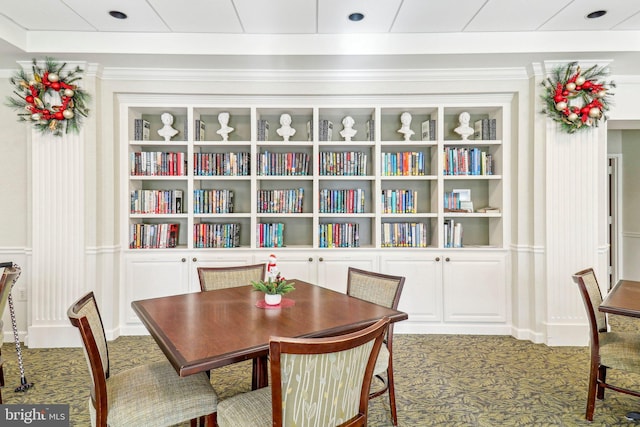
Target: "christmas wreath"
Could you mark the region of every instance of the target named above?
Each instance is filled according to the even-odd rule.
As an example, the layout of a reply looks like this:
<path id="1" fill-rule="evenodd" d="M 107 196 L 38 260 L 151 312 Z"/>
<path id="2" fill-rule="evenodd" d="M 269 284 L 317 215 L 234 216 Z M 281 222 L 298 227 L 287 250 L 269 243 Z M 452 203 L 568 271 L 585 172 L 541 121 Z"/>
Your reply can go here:
<path id="1" fill-rule="evenodd" d="M 589 129 L 592 125 L 597 127 L 600 119 L 607 120 L 606 112 L 610 109 L 610 101 L 612 94 L 609 90 L 615 87 L 615 83 L 601 80 L 608 75 L 607 68 L 594 65 L 583 72 L 576 62 L 572 62 L 563 67 L 558 67 L 541 83 L 546 90 L 541 96 L 545 103 L 545 108 L 541 111 L 560 124 L 569 134 L 581 129 Z"/>
<path id="2" fill-rule="evenodd" d="M 87 117 L 88 113 L 87 103 L 90 99 L 88 93 L 76 86 L 83 72 L 79 66 L 69 72 L 65 72 L 66 63 L 59 64 L 51 58 L 46 58 L 42 68 L 34 58 L 32 68 L 32 77 L 27 76 L 25 70 L 20 70 L 9 80 L 15 88 L 14 92 L 19 98 L 7 97 L 7 105 L 20 111 L 18 115 L 19 121 L 32 121 L 35 128 L 44 133 L 50 132 L 54 135 L 58 136 L 70 131 L 78 132 L 82 117 Z"/>

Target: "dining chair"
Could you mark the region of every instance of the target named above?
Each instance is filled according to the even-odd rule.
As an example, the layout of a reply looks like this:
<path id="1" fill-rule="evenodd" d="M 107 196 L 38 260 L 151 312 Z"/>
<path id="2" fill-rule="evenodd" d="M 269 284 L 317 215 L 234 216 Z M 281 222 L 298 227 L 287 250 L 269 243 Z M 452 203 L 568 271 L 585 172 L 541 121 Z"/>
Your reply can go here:
<path id="1" fill-rule="evenodd" d="M 4 340 L 4 334 L 3 329 L 4 323 L 2 319 L 3 314 L 6 308 L 7 302 L 13 285 L 20 275 L 21 273 L 21 269 L 14 265 L 12 266 L 1 268 L 2 273 L 0 276 L 0 404 L 3 403 L 2 399 L 1 388 L 4 387 L 4 367 L 3 369 L 4 360 L 2 356 L 1 350 Z"/>
<path id="2" fill-rule="evenodd" d="M 340 426 L 344 427 L 366 426 L 370 387 L 375 361 L 382 344 L 383 336 L 388 327 L 389 319 L 383 318 L 374 324 L 359 331 L 343 335 L 324 338 L 296 338 L 270 337 L 270 366 L 272 386 L 236 395 L 218 403 L 218 422 L 220 427 L 305 426 L 316 425 L 326 427 Z"/>
<path id="3" fill-rule="evenodd" d="M 224 267 L 197 267 L 201 290 L 205 291 L 250 285 L 252 281 L 257 281 L 264 280 L 266 269 L 266 263 L 260 264 Z"/>
<path id="4" fill-rule="evenodd" d="M 586 310 L 590 328 L 590 369 L 586 413 L 586 419 L 592 422 L 594 413 L 596 396 L 599 400 L 604 399 L 604 393 L 606 388 L 640 398 L 640 392 L 617 386 L 606 382 L 607 369 L 611 368 L 623 371 L 640 374 L 640 334 L 634 333 L 609 331 L 607 315 L 597 310 L 602 301 L 602 295 L 593 269 L 589 268 L 573 274 L 573 279 L 579 288 Z"/>
<path id="5" fill-rule="evenodd" d="M 217 396 L 207 376 L 203 373 L 180 377 L 168 361 L 163 361 L 145 364 L 112 375 L 107 342 L 101 317 L 93 292 L 89 292 L 77 301 L 69 308 L 67 313 L 72 325 L 79 329 L 92 381 L 89 408 L 92 426 L 106 427 L 127 426 L 170 426 L 190 420 L 192 426 L 196 426 L 198 419 L 204 417 L 208 426 L 216 426 Z"/>
<path id="6" fill-rule="evenodd" d="M 393 309 L 397 309 L 406 277 L 390 275 L 358 269 L 349 266 L 347 282 L 347 294 L 357 298 Z M 370 399 L 380 396 L 388 392 L 391 415 L 393 425 L 397 427 L 397 413 L 395 397 L 395 387 L 393 373 L 393 324 L 390 324 L 384 343 L 380 351 L 374 370 L 374 377 L 382 382 L 382 386 L 370 393 Z"/>

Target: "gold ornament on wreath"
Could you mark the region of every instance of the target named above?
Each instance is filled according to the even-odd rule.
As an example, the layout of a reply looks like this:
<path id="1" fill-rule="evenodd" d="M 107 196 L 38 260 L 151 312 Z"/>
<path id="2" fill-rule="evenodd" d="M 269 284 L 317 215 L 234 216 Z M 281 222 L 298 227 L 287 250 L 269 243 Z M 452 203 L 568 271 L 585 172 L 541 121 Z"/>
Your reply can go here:
<path id="1" fill-rule="evenodd" d="M 562 128 L 569 133 L 598 126 L 600 120 L 608 120 L 606 113 L 610 108 L 612 95 L 610 89 L 615 87 L 615 82 L 602 80 L 608 75 L 607 68 L 594 65 L 583 72 L 577 62 L 572 62 L 563 67 L 558 67 L 541 83 L 546 90 L 541 96 L 545 103 L 545 108 L 541 111 L 555 121 L 561 124 Z"/>
<path id="2" fill-rule="evenodd" d="M 9 80 L 15 88 L 14 93 L 19 98 L 7 97 L 7 105 L 19 111 L 18 116 L 19 121 L 28 121 L 33 122 L 34 127 L 44 133 L 51 133 L 58 136 L 71 131 L 78 133 L 83 116 L 87 117 L 89 112 L 87 105 L 91 96 L 85 91 L 79 88 L 77 83 L 81 80 L 82 69 L 78 66 L 70 71 L 65 71 L 66 63 L 59 64 L 51 58 L 46 58 L 43 66 L 38 65 L 37 61 L 33 59 L 32 75 L 28 76 L 24 69 L 18 72 Z"/>

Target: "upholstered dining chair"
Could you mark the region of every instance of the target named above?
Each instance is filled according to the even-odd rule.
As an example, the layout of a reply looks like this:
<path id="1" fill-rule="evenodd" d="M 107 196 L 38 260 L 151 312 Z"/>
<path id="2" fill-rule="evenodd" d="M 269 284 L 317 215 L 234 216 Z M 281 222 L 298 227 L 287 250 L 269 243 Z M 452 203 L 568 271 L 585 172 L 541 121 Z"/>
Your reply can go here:
<path id="1" fill-rule="evenodd" d="M 7 302 L 13 285 L 20 275 L 22 270 L 16 265 L 0 268 L 0 344 L 0 404 L 2 404 L 2 399 L 1 388 L 4 387 L 4 371 L 3 367 L 4 361 L 2 357 L 1 350 L 4 341 L 3 324 L 2 316 L 6 308 Z"/>
<path id="2" fill-rule="evenodd" d="M 201 290 L 204 291 L 249 285 L 253 281 L 264 280 L 266 269 L 266 263 L 249 265 L 225 267 L 197 267 Z"/>
<path id="3" fill-rule="evenodd" d="M 167 360 L 142 365 L 112 375 L 106 338 L 100 313 L 93 292 L 89 292 L 73 304 L 68 310 L 68 316 L 72 324 L 79 329 L 92 381 L 89 408 L 92 426 L 106 427 L 127 426 L 170 426 L 191 420 L 191 425 L 195 426 L 199 418 L 204 417 L 208 426 L 216 426 L 217 396 L 207 376 L 202 373 L 181 378 Z"/>
<path id="4" fill-rule="evenodd" d="M 609 332 L 607 315 L 599 311 L 598 307 L 602 302 L 602 296 L 593 268 L 589 268 L 573 274 L 573 279 L 578 286 L 585 306 L 590 327 L 590 373 L 588 387 L 586 414 L 586 419 L 592 422 L 594 413 L 596 396 L 599 400 L 604 399 L 604 392 L 606 388 L 619 392 L 632 395 L 640 398 L 640 392 L 620 387 L 606 382 L 607 369 L 611 368 L 633 373 L 640 374 L 640 334 L 624 332 Z"/>
<path id="5" fill-rule="evenodd" d="M 358 269 L 349 266 L 347 282 L 347 294 L 357 298 L 393 309 L 397 309 L 405 281 L 405 277 L 385 274 Z M 383 385 L 370 393 L 370 399 L 380 396 L 388 392 L 391 415 L 393 425 L 397 427 L 397 413 L 395 397 L 395 389 L 393 373 L 393 358 L 392 354 L 393 342 L 393 324 L 390 324 L 388 332 L 378 357 L 374 370 L 374 376 Z"/>
<path id="6" fill-rule="evenodd" d="M 389 324 L 389 318 L 383 318 L 374 324 L 357 332 L 326 338 L 292 338 L 272 337 L 270 341 L 270 365 L 272 386 L 236 395 L 218 403 L 218 422 L 220 427 L 238 427 L 297 426 L 314 425 L 326 427 L 343 426 L 366 426 L 370 387 L 375 361 L 382 343 L 383 336 Z"/>

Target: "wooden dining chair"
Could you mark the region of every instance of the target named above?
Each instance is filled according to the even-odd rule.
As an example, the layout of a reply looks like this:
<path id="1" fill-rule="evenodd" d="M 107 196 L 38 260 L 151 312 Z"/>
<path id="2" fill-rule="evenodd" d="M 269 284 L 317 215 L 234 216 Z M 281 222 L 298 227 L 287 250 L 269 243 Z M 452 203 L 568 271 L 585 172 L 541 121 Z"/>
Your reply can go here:
<path id="1" fill-rule="evenodd" d="M 93 292 L 89 292 L 73 304 L 68 310 L 68 316 L 72 324 L 79 329 L 92 381 L 89 408 L 92 426 L 106 427 L 127 426 L 170 426 L 191 420 L 191 425 L 195 426 L 199 418 L 204 417 L 207 425 L 212 427 L 216 425 L 217 396 L 207 376 L 203 373 L 181 377 L 167 360 L 146 364 L 111 375 L 108 347 L 101 318 Z"/>
<path id="2" fill-rule="evenodd" d="M 640 398 L 640 392 L 617 386 L 606 382 L 607 370 L 609 368 L 640 374 L 640 334 L 624 332 L 609 332 L 607 315 L 599 311 L 598 307 L 602 302 L 602 296 L 593 268 L 589 268 L 573 274 L 573 279 L 579 288 L 586 310 L 590 328 L 590 369 L 586 413 L 586 419 L 592 422 L 595 409 L 595 403 L 596 397 L 600 400 L 604 399 L 604 393 L 606 388 Z"/>
<path id="3" fill-rule="evenodd" d="M 338 426 L 345 427 L 366 426 L 370 387 L 375 361 L 382 344 L 383 336 L 388 327 L 389 319 L 385 317 L 367 328 L 348 334 L 325 338 L 294 338 L 272 337 L 270 341 L 270 365 L 272 386 L 234 396 L 218 403 L 218 422 L 220 427 L 315 426 L 331 427 Z"/>
<path id="4" fill-rule="evenodd" d="M 6 308 L 8 299 L 14 283 L 16 282 L 21 273 L 20 267 L 14 265 L 0 268 L 0 404 L 2 404 L 2 399 L 1 388 L 4 387 L 4 370 L 3 366 L 4 362 L 1 351 L 4 339 L 3 326 L 4 326 L 2 318 L 4 312 Z"/>
<path id="5" fill-rule="evenodd" d="M 406 277 L 385 274 L 358 269 L 349 266 L 347 282 L 347 294 L 357 298 L 393 309 L 397 309 Z M 397 413 L 395 395 L 395 388 L 393 372 L 393 324 L 390 324 L 384 343 L 380 351 L 374 370 L 374 377 L 380 381 L 383 385 L 370 393 L 370 399 L 380 396 L 388 392 L 391 415 L 393 425 L 397 427 Z"/>
<path id="6" fill-rule="evenodd" d="M 257 281 L 264 280 L 266 269 L 266 263 L 260 264 L 224 267 L 197 267 L 201 290 L 206 291 L 217 289 L 221 289 L 249 285 L 253 281 Z"/>

